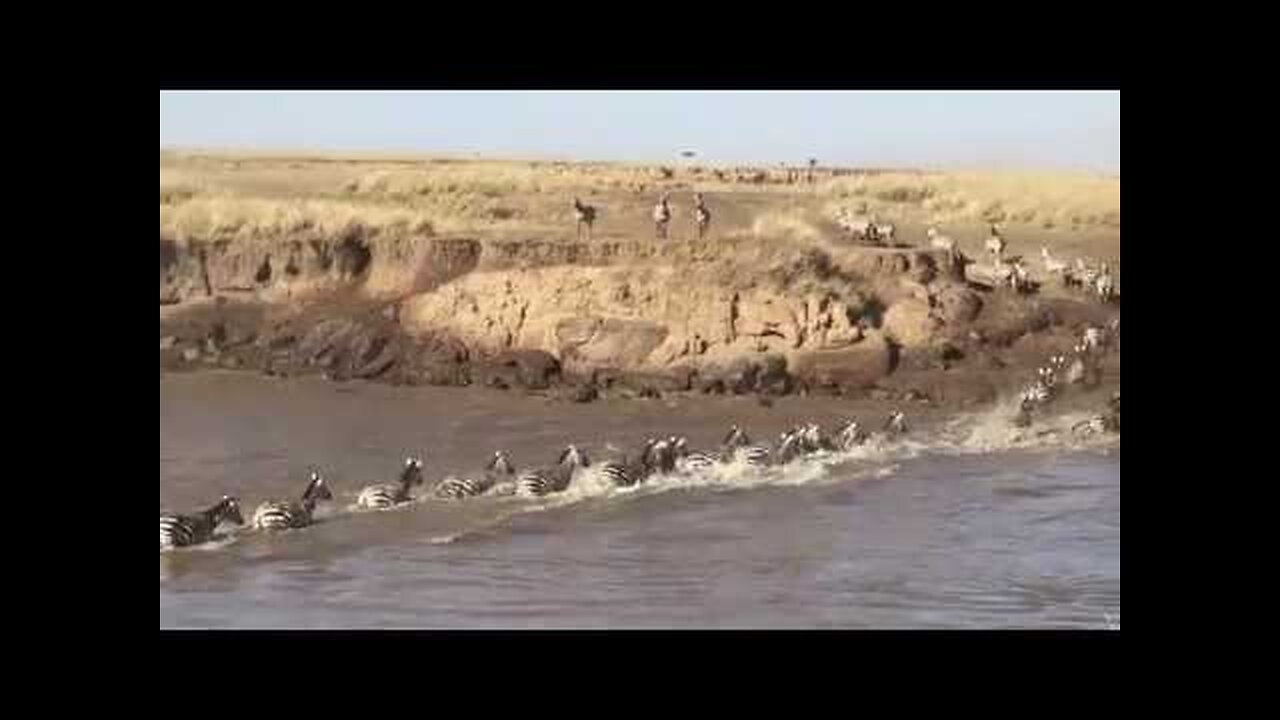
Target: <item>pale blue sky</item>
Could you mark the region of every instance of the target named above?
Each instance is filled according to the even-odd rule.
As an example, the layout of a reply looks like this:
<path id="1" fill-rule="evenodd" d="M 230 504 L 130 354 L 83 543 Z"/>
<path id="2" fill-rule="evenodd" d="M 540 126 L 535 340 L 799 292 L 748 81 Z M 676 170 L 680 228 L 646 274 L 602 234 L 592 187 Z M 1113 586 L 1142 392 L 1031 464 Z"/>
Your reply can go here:
<path id="1" fill-rule="evenodd" d="M 160 92 L 160 147 L 247 149 L 407 151 L 562 157 L 586 160 L 673 161 L 681 149 L 696 149 L 706 163 L 753 163 L 802 162 L 811 155 L 829 164 L 884 167 L 980 167 L 1057 168 L 1119 173 L 1120 160 L 1120 92 L 722 92 L 488 91 L 466 92 Z"/>

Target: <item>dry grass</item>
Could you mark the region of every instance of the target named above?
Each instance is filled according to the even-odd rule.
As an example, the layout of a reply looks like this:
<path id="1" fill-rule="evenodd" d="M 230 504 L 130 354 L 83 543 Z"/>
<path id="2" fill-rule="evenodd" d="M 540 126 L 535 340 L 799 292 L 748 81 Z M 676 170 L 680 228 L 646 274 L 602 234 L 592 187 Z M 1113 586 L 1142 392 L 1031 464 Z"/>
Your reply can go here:
<path id="1" fill-rule="evenodd" d="M 835 178 L 821 184 L 818 191 L 829 198 L 825 210 L 834 211 L 836 207 L 864 205 L 867 211 L 876 212 L 885 217 L 910 217 L 936 223 L 984 221 L 1044 226 L 1104 226 L 1118 229 L 1120 221 L 1120 178 L 1063 173 L 991 172 L 953 172 L 924 174 L 892 173 Z"/>
<path id="2" fill-rule="evenodd" d="M 713 209 L 713 232 L 718 237 L 738 236 L 814 243 L 831 234 L 830 219 L 837 207 L 849 207 L 912 223 L 998 222 L 1044 226 L 1119 229 L 1119 179 L 1066 174 L 885 172 L 826 179 L 815 186 L 759 185 L 718 180 L 710 169 L 675 168 L 671 176 L 658 167 L 602 163 L 579 164 L 545 161 L 508 161 L 366 155 L 305 157 L 267 153 L 229 155 L 161 152 L 161 231 L 179 237 L 284 232 L 301 228 L 336 230 L 356 222 L 376 228 L 399 226 L 415 232 L 489 232 L 534 235 L 572 233 L 573 224 L 568 202 L 575 195 L 602 208 L 598 236 L 647 236 L 651 204 L 661 190 L 674 190 L 679 204 L 693 188 L 709 193 Z"/>

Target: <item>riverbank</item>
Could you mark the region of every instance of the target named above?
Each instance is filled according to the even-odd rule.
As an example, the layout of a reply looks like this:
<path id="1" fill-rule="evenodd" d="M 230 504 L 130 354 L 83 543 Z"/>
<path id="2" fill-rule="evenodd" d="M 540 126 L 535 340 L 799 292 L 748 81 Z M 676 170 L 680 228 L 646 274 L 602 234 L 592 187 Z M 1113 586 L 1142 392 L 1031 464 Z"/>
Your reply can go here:
<path id="1" fill-rule="evenodd" d="M 1109 258 L 1119 270 L 1118 178 L 1009 177 L 826 170 L 810 185 L 769 169 L 629 167 L 616 165 L 414 159 L 407 161 L 161 154 L 161 373 L 222 369 L 405 385 L 478 386 L 578 400 L 720 394 L 759 396 L 761 404 L 789 394 L 826 395 L 954 410 L 987 405 L 1025 385 L 1050 355 L 1070 350 L 1086 326 L 1110 323 L 1120 310 L 1064 288 L 1037 267 L 1039 246 L 1059 257 Z M 1011 254 L 1025 257 L 1041 287 L 1027 296 L 984 287 L 924 241 L 924 225 L 938 222 L 970 258 L 981 258 L 985 220 L 1002 222 Z M 899 225 L 896 247 L 868 247 L 845 239 L 831 217 L 838 206 L 874 213 Z M 698 239 L 684 216 L 692 190 L 705 191 L 714 221 L 708 236 Z M 676 218 L 668 238 L 656 239 L 647 212 L 662 191 L 671 192 Z M 568 200 L 582 196 L 599 211 L 591 237 L 576 235 Z M 1119 380 L 1119 351 L 1106 355 L 1092 384 Z"/>

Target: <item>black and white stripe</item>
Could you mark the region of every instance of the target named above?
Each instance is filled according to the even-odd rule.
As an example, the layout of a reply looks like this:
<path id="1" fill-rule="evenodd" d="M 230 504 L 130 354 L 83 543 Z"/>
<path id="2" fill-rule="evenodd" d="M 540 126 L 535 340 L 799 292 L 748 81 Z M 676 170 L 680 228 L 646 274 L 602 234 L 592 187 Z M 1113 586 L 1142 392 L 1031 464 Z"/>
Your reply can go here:
<path id="1" fill-rule="evenodd" d="M 223 522 L 230 522 L 242 526 L 244 522 L 237 498 L 225 495 L 216 505 L 204 511 L 192 514 L 179 514 L 173 513 L 160 515 L 160 549 L 190 546 L 206 542 L 212 539 L 215 529 Z"/>
<path id="2" fill-rule="evenodd" d="M 842 424 L 837 433 L 836 445 L 839 449 L 847 451 L 855 447 L 863 445 L 868 440 L 868 435 L 856 420 L 849 420 Z"/>
<path id="3" fill-rule="evenodd" d="M 668 438 L 649 441 L 646 445 L 646 449 L 641 459 L 648 474 L 669 474 L 675 471 L 676 465 L 676 456 L 675 439 Z"/>
<path id="4" fill-rule="evenodd" d="M 768 447 L 760 445 L 746 445 L 735 448 L 731 456 L 733 461 L 744 463 L 756 467 L 762 467 L 769 464 L 771 453 Z"/>
<path id="5" fill-rule="evenodd" d="M 372 509 L 385 509 L 411 500 L 410 489 L 414 486 L 424 484 L 422 472 L 423 464 L 422 460 L 414 458 L 407 458 L 398 482 L 394 484 L 382 484 L 366 487 L 360 493 L 357 500 L 357 504 L 362 507 Z"/>
<path id="6" fill-rule="evenodd" d="M 716 454 L 712 453 L 697 451 L 692 451 L 683 456 L 678 459 L 676 468 L 678 472 L 690 473 L 705 472 L 724 462 L 722 457 Z"/>
<path id="7" fill-rule="evenodd" d="M 260 530 L 280 530 L 301 528 L 311 525 L 316 504 L 322 500 L 331 500 L 333 495 L 317 472 L 312 472 L 307 486 L 298 503 L 278 502 L 266 502 L 260 505 L 254 513 L 253 526 Z"/>
<path id="8" fill-rule="evenodd" d="M 778 464 L 784 464 L 792 461 L 804 455 L 804 443 L 800 433 L 794 429 L 780 435 L 778 447 L 775 457 Z"/>
<path id="9" fill-rule="evenodd" d="M 723 448 L 728 451 L 732 451 L 733 449 L 752 444 L 745 431 L 735 424 L 731 428 L 722 443 Z"/>
<path id="10" fill-rule="evenodd" d="M 537 468 L 520 474 L 517 479 L 517 495 L 537 497 L 566 490 L 569 486 L 576 471 L 580 468 L 590 467 L 590 459 L 574 445 L 569 445 L 561 454 L 555 466 L 550 468 Z"/>
<path id="11" fill-rule="evenodd" d="M 606 461 L 599 466 L 598 472 L 613 485 L 619 487 L 629 487 L 642 481 L 645 477 L 643 466 L 638 462 L 629 462 L 625 459 L 621 461 Z"/>
<path id="12" fill-rule="evenodd" d="M 509 481 L 517 474 L 503 451 L 496 451 L 493 457 L 485 467 L 483 478 L 477 479 L 451 476 L 444 479 L 436 486 L 435 495 L 442 498 L 458 500 L 483 495 L 500 482 Z"/>
<path id="13" fill-rule="evenodd" d="M 905 419 L 905 415 L 900 411 L 896 410 L 891 412 L 884 428 L 887 435 L 891 438 L 905 434 L 909 431 Z"/>

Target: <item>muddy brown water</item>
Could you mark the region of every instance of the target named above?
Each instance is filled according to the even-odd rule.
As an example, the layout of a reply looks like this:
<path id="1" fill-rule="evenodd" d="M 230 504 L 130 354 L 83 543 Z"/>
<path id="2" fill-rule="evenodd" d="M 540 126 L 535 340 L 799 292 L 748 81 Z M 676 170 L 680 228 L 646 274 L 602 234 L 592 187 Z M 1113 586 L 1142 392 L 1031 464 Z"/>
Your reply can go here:
<path id="1" fill-rule="evenodd" d="M 398 389 L 372 384 L 270 379 L 246 374 L 203 373 L 160 377 L 160 508 L 192 511 L 230 492 L 242 498 L 247 520 L 259 501 L 297 496 L 313 466 L 325 474 L 336 496 L 310 528 L 273 535 L 234 529 L 207 546 L 161 553 L 160 618 L 161 628 L 1089 628 L 1118 627 L 1120 602 L 1120 455 L 1118 443 L 1019 442 L 989 417 L 925 423 L 902 443 L 757 473 L 734 469 L 712 478 L 670 478 L 630 491 L 610 491 L 585 480 L 563 495 L 543 499 L 481 498 L 458 503 L 426 499 L 383 513 L 350 509 L 360 486 L 392 480 L 406 455 L 425 455 L 428 484 L 448 473 L 474 472 L 495 449 L 505 449 L 519 466 L 550 463 L 566 442 L 576 442 L 597 458 L 635 447 L 648 435 L 682 433 L 697 447 L 713 447 L 733 421 L 744 425 L 756 440 L 768 440 L 793 423 L 809 419 L 831 425 L 850 406 L 835 399 L 781 398 L 769 409 L 746 397 L 571 404 L 513 393 L 457 388 Z"/>

